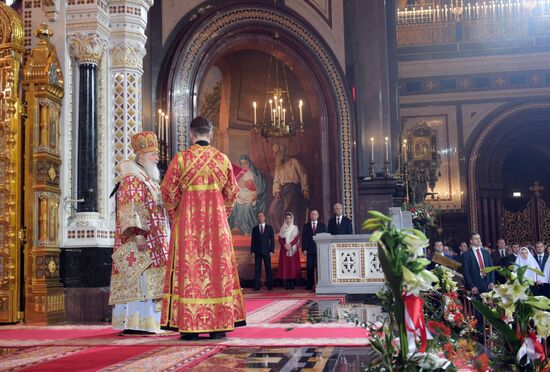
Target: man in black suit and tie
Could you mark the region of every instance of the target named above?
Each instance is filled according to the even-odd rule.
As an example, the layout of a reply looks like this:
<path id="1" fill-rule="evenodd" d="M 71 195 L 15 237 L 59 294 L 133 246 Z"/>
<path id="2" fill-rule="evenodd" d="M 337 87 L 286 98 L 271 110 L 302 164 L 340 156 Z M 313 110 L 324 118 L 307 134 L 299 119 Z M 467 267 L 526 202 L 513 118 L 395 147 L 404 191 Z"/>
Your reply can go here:
<path id="1" fill-rule="evenodd" d="M 258 212 L 257 217 L 259 224 L 253 228 L 251 236 L 251 254 L 255 254 L 255 285 L 254 290 L 259 290 L 261 286 L 261 265 L 263 259 L 266 275 L 266 285 L 268 290 L 272 290 L 272 279 L 271 256 L 274 254 L 275 242 L 274 232 L 273 227 L 265 223 L 266 218 L 264 212 Z"/>
<path id="2" fill-rule="evenodd" d="M 471 247 L 469 251 L 464 253 L 462 266 L 465 285 L 466 289 L 471 291 L 472 295 L 479 301 L 479 294 L 487 292 L 493 288 L 495 280 L 494 271 L 487 274 L 482 273 L 481 270 L 487 267 L 493 266 L 491 258 L 487 249 L 483 248 L 479 234 L 475 233 L 471 235 L 470 242 Z M 483 334 L 483 316 L 476 310 L 475 314 L 477 321 L 477 328 L 481 338 Z"/>
<path id="3" fill-rule="evenodd" d="M 353 234 L 353 229 L 351 220 L 343 215 L 343 205 L 337 202 L 334 206 L 334 212 L 335 216 L 329 220 L 327 232 L 333 235 L 338 235 Z"/>
<path id="4" fill-rule="evenodd" d="M 494 266 L 506 267 L 505 265 L 507 262 L 506 255 L 507 257 L 506 249 L 507 249 L 505 240 L 501 238 L 497 240 L 497 248 L 490 255 Z M 496 272 L 495 279 L 498 284 L 503 284 L 507 280 L 503 276 Z"/>
<path id="5" fill-rule="evenodd" d="M 540 271 L 544 273 L 544 269 L 547 262 L 549 256 L 545 252 L 545 247 L 543 242 L 540 241 L 535 244 L 535 250 L 536 252 L 535 259 L 539 265 Z M 548 283 L 536 282 L 535 285 L 536 291 L 539 293 L 532 293 L 535 295 L 550 296 L 550 286 Z"/>
<path id="6" fill-rule="evenodd" d="M 318 221 L 319 215 L 318 210 L 312 210 L 310 213 L 310 222 L 304 224 L 302 232 L 302 251 L 307 259 L 307 279 L 306 290 L 312 290 L 314 283 L 314 273 L 316 269 L 317 246 L 313 238 L 317 233 L 326 233 L 326 225 Z"/>
<path id="7" fill-rule="evenodd" d="M 471 248 L 468 252 L 464 254 L 463 261 L 463 273 L 466 289 L 470 290 L 476 296 L 482 293 L 487 292 L 493 288 L 495 280 L 493 271 L 487 274 L 483 274 L 480 270 L 494 265 L 487 250 L 482 247 L 480 235 L 476 233 L 472 235 L 470 240 Z"/>

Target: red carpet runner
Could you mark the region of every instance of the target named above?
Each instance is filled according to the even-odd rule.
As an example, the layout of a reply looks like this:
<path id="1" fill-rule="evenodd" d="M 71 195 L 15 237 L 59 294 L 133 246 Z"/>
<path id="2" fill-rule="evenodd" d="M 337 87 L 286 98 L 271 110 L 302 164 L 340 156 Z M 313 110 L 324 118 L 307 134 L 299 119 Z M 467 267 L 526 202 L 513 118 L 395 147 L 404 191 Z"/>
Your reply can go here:
<path id="1" fill-rule="evenodd" d="M 248 326 L 237 329 L 222 340 L 212 340 L 204 338 L 191 342 L 181 341 L 177 332 L 151 336 L 121 336 L 109 326 L 51 326 L 45 327 L 21 326 L 8 326 L 0 327 L 0 347 L 5 349 L 0 350 L 0 370 L 49 371 L 103 371 L 126 370 L 144 371 L 169 369 L 176 370 L 187 368 L 230 346 L 250 347 L 259 346 L 269 347 L 326 346 L 365 346 L 367 342 L 364 329 L 340 322 L 326 323 L 303 322 L 298 319 L 296 323 L 288 323 L 288 318 L 294 318 L 294 312 L 299 314 L 308 300 L 316 300 L 325 299 L 343 301 L 341 297 L 319 298 L 307 293 L 288 297 L 288 291 L 283 298 L 271 293 L 247 295 L 246 304 Z M 285 317 L 286 323 L 278 322 Z"/>

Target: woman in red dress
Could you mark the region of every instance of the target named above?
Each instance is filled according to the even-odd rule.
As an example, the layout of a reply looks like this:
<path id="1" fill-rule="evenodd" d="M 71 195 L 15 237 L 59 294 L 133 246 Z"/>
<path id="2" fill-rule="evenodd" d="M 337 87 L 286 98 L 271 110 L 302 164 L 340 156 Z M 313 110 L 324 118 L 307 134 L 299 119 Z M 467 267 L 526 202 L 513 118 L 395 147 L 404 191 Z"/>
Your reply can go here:
<path id="1" fill-rule="evenodd" d="M 298 247 L 299 237 L 299 232 L 298 228 L 294 223 L 294 217 L 292 213 L 288 212 L 285 215 L 285 219 L 282 227 L 279 233 L 279 241 L 280 247 L 278 277 L 284 281 L 287 289 L 294 289 L 296 279 L 300 279 L 300 260 Z"/>

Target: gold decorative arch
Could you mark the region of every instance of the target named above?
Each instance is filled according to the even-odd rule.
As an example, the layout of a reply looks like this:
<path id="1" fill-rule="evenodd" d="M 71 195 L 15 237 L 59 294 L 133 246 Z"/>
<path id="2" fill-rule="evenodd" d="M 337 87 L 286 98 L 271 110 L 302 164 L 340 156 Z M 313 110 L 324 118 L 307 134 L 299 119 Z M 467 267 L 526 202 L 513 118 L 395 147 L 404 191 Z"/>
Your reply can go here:
<path id="1" fill-rule="evenodd" d="M 352 130 L 353 121 L 350 101 L 346 89 L 345 79 L 338 63 L 319 37 L 303 23 L 278 10 L 249 6 L 224 9 L 214 13 L 211 17 L 204 21 L 185 45 L 181 53 L 183 57 L 176 67 L 174 85 L 170 100 L 172 118 L 176 121 L 172 131 L 172 146 L 178 151 L 188 146 L 188 126 L 195 113 L 193 89 L 194 75 L 213 39 L 238 27 L 243 27 L 252 22 L 282 28 L 295 36 L 311 54 L 315 55 L 323 69 L 324 74 L 333 88 L 331 94 L 335 97 L 338 134 L 340 138 L 340 153 L 342 188 L 342 199 L 346 216 L 353 218 L 354 204 L 354 182 Z"/>

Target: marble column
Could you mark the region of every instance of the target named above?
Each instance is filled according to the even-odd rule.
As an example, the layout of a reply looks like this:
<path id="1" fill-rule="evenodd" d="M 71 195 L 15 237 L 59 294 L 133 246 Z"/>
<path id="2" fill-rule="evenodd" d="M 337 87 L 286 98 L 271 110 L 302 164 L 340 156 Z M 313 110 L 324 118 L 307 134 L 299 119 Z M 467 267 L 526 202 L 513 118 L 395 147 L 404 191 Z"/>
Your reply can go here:
<path id="1" fill-rule="evenodd" d="M 115 136 L 114 140 L 115 160 L 115 166 L 132 156 L 132 151 L 130 142 L 132 135 L 143 130 L 142 78 L 143 72 L 143 60 L 145 53 L 147 14 L 153 3 L 152 0 L 131 1 L 123 0 L 111 0 L 109 9 L 111 22 L 111 41 L 110 54 L 111 60 L 110 73 L 112 77 L 111 86 L 114 97 L 114 126 Z M 157 129 L 154 122 L 146 129 L 151 130 Z M 130 7 L 133 11 L 127 11 Z"/>
<path id="2" fill-rule="evenodd" d="M 97 94 L 97 64 L 91 63 L 80 63 L 79 68 L 78 132 L 77 153 L 77 198 L 84 201 L 77 204 L 77 212 L 98 212 L 98 181 L 97 177 L 98 165 L 97 149 L 98 145 Z"/>
<path id="3" fill-rule="evenodd" d="M 105 39 L 96 34 L 87 34 L 79 33 L 69 36 L 69 42 L 71 53 L 76 59 L 79 69 L 78 104 L 77 145 L 77 198 L 84 201 L 77 204 L 77 212 L 98 212 L 98 206 L 98 102 L 98 89 L 97 68 L 107 44 Z"/>
<path id="4" fill-rule="evenodd" d="M 361 179 L 369 174 L 368 169 L 371 158 L 371 144 L 370 137 L 374 138 L 374 157 L 376 164 L 375 171 L 381 173 L 385 157 L 384 138 L 389 137 L 391 172 L 395 173 L 397 165 L 397 157 L 399 148 L 400 124 L 399 120 L 398 89 L 397 50 L 395 23 L 396 12 L 395 5 L 395 0 L 344 0 L 346 54 L 346 76 L 355 93 L 357 159 L 358 175 Z"/>

